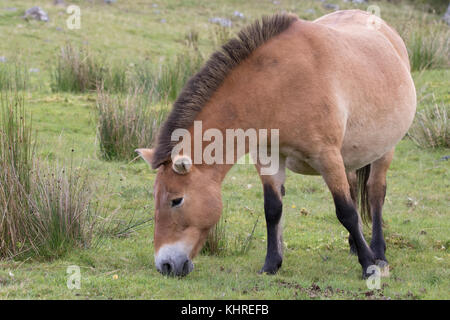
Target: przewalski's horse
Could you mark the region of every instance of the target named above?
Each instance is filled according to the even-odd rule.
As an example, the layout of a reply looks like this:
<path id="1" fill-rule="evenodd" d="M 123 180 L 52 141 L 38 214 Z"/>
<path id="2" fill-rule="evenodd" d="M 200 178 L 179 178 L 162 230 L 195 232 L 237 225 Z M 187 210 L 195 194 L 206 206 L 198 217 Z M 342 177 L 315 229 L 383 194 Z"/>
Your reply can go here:
<path id="1" fill-rule="evenodd" d="M 192 260 L 202 247 L 208 232 L 218 221 L 222 210 L 221 183 L 233 164 L 192 164 L 192 154 L 183 154 L 172 161 L 171 152 L 178 141 L 172 141 L 171 136 L 176 129 L 186 129 L 194 140 L 194 121 L 202 121 L 202 131 L 213 128 L 223 132 L 228 128 L 255 129 L 279 128 L 279 169 L 274 175 L 261 175 L 261 164 L 256 164 L 263 185 L 265 214 L 267 226 L 267 253 L 262 272 L 276 273 L 282 263 L 282 198 L 284 194 L 285 168 L 301 174 L 322 175 L 333 197 L 338 219 L 350 233 L 349 242 L 363 269 L 363 276 L 368 277 L 368 267 L 375 264 L 382 266 L 387 265 L 382 227 L 382 210 L 386 187 L 386 173 L 392 159 L 395 146 L 407 132 L 415 114 L 416 96 L 405 45 L 397 33 L 382 20 L 370 21 L 375 17 L 358 10 L 334 12 L 312 22 L 301 20 L 290 14 L 282 14 L 263 19 L 242 30 L 236 39 L 231 40 L 212 56 L 200 72 L 191 78 L 176 101 L 169 117 L 161 129 L 155 149 L 136 150 L 154 169 L 158 169 L 154 187 L 155 209 L 154 245 L 156 267 L 162 274 L 187 275 L 193 268 Z M 361 230 L 357 206 L 358 179 L 362 202 L 362 209 L 373 222 L 373 236 L 369 247 Z"/>

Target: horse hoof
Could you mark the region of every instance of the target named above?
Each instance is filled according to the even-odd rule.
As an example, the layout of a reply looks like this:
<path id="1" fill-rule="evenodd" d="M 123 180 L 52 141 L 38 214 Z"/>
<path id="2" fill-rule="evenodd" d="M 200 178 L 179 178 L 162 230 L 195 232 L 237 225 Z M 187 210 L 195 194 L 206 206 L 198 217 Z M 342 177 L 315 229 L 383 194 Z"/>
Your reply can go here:
<path id="1" fill-rule="evenodd" d="M 266 274 L 273 275 L 277 273 L 279 269 L 280 268 L 266 268 L 264 267 L 257 273 L 262 274 Z"/>
<path id="2" fill-rule="evenodd" d="M 372 271 L 372 273 L 368 273 L 367 271 L 363 269 L 362 274 L 362 279 L 365 280 L 369 278 L 373 273 Z"/>
<path id="3" fill-rule="evenodd" d="M 376 265 L 380 268 L 380 271 L 381 277 L 389 277 L 389 265 L 387 261 L 378 259 L 378 260 L 375 261 Z"/>
<path id="4" fill-rule="evenodd" d="M 389 277 L 389 266 L 387 262 L 388 261 L 377 259 L 374 265 L 371 265 L 365 269 L 363 267 L 362 277 L 364 280 L 367 279 L 372 276 L 385 277 Z"/>
<path id="5" fill-rule="evenodd" d="M 264 274 L 264 273 L 273 275 L 274 273 L 275 275 L 280 268 L 282 264 L 282 257 L 280 256 L 272 256 L 270 257 L 266 257 L 265 263 L 264 264 L 262 268 L 259 272 L 259 274 Z"/>
<path id="6" fill-rule="evenodd" d="M 261 275 L 267 274 L 268 275 L 273 275 L 277 274 L 277 271 L 265 271 L 262 269 L 257 273 Z"/>
<path id="7" fill-rule="evenodd" d="M 261 274 L 266 274 L 273 275 L 277 273 L 281 266 L 281 264 L 277 265 L 270 266 L 264 265 L 262 269 L 257 273 Z"/>

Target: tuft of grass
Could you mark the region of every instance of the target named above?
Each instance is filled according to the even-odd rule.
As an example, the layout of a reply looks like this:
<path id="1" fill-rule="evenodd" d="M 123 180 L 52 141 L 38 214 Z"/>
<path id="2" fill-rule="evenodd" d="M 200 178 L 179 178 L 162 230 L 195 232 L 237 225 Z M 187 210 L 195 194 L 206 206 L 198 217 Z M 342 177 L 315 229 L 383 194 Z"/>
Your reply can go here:
<path id="1" fill-rule="evenodd" d="M 100 85 L 107 90 L 117 92 L 125 92 L 128 86 L 127 67 L 122 63 L 118 63 L 111 65 L 107 64 L 99 57 L 94 55 L 87 46 L 79 48 L 74 47 L 68 43 L 62 48 L 58 57 L 58 62 L 52 73 L 51 86 L 53 91 L 74 92 L 83 92 L 96 90 Z"/>
<path id="2" fill-rule="evenodd" d="M 0 90 L 6 90 L 10 91 L 21 90 L 25 90 L 29 81 L 29 74 L 26 66 L 18 62 L 12 63 L 7 62 L 3 63 L 0 62 Z"/>
<path id="3" fill-rule="evenodd" d="M 33 222 L 28 214 L 29 208 L 26 196 L 30 192 L 31 180 L 33 145 L 31 137 L 31 126 L 28 125 L 28 119 L 25 114 L 24 103 L 24 97 L 16 93 L 2 92 L 0 100 L 1 107 L 0 130 L 0 257 L 6 257 L 15 255 L 22 250 L 22 246 L 25 241 L 32 238 Z M 32 234 L 28 234 L 31 230 Z"/>
<path id="4" fill-rule="evenodd" d="M 32 180 L 33 184 L 28 199 L 29 212 L 31 216 L 34 234 L 33 239 L 27 239 L 34 254 L 47 259 L 60 257 L 73 248 L 86 248 L 91 247 L 100 207 L 93 205 L 93 191 L 91 187 L 88 172 L 81 169 L 75 169 L 71 164 L 70 167 L 51 165 L 45 167 L 36 162 Z"/>
<path id="5" fill-rule="evenodd" d="M 450 126 L 448 105 L 435 102 L 427 106 L 421 111 L 417 112 L 416 117 L 408 133 L 408 135 L 414 143 L 423 148 L 450 148 Z"/>
<path id="6" fill-rule="evenodd" d="M 210 29 L 209 37 L 215 48 L 221 47 L 223 45 L 229 41 L 234 36 L 233 32 L 231 28 L 218 25 L 216 25 Z"/>
<path id="7" fill-rule="evenodd" d="M 449 59 L 450 55 L 450 32 L 447 25 L 441 21 L 437 22 L 430 14 L 422 13 L 420 17 L 415 17 L 412 11 L 410 12 L 403 23 L 395 21 L 396 29 L 402 37 L 405 42 L 408 52 L 412 72 L 427 69 L 450 68 L 450 63 Z"/>
<path id="8" fill-rule="evenodd" d="M 430 32 L 419 30 L 415 30 L 411 35 L 407 43 L 408 51 L 410 59 L 411 68 L 413 71 L 418 70 L 429 69 L 444 68 L 448 67 L 449 62 L 448 59 L 450 53 L 449 48 L 449 39 L 450 33 Z"/>
<path id="9" fill-rule="evenodd" d="M 218 223 L 209 231 L 206 241 L 201 251 L 201 254 L 206 255 L 217 256 L 221 256 L 225 254 L 228 247 L 228 241 L 226 225 L 225 212 L 224 212 Z"/>
<path id="10" fill-rule="evenodd" d="M 129 92 L 126 96 L 117 95 L 113 95 L 100 88 L 97 95 L 98 127 L 97 132 L 100 145 L 100 151 L 101 157 L 107 160 L 132 160 L 136 156 L 134 150 L 140 147 L 151 146 L 158 130 L 167 113 L 167 108 L 151 107 L 151 93 L 145 94 L 142 88 L 135 88 Z"/>
<path id="11" fill-rule="evenodd" d="M 62 47 L 59 55 L 57 65 L 52 74 L 52 91 L 83 92 L 90 90 L 95 90 L 98 84 L 102 82 L 103 78 L 103 67 L 100 62 L 95 59 L 87 47 L 77 49 L 70 44 L 66 44 L 65 47 Z"/>
<path id="12" fill-rule="evenodd" d="M 178 96 L 190 77 L 196 73 L 201 67 L 204 61 L 203 57 L 199 51 L 195 50 L 186 50 L 184 53 L 178 54 L 174 61 L 169 61 L 165 64 L 161 66 L 154 82 L 158 100 L 165 100 L 174 101 Z"/>
<path id="13" fill-rule="evenodd" d="M 204 62 L 204 58 L 198 48 L 198 33 L 191 30 L 185 37 L 185 47 L 182 53 L 178 54 L 174 59 L 161 62 L 157 67 L 147 61 L 137 64 L 130 78 L 131 87 L 138 87 L 142 88 L 144 92 L 151 92 L 153 100 L 158 102 L 165 101 L 174 101 L 178 96 L 188 80 L 192 76 L 201 68 Z"/>
<path id="14" fill-rule="evenodd" d="M 255 231 L 259 221 L 259 217 L 256 218 L 251 231 L 247 236 L 238 235 L 234 237 L 227 232 L 227 226 L 226 211 L 225 209 L 219 221 L 209 232 L 205 243 L 201 251 L 201 254 L 206 255 L 223 256 L 227 253 L 230 253 L 234 255 L 241 255 L 246 254 L 249 250 L 254 237 Z M 253 211 L 251 211 L 252 215 Z"/>
<path id="15" fill-rule="evenodd" d="M 51 166 L 43 167 L 36 158 L 34 152 L 36 144 L 32 139 L 32 133 L 30 117 L 25 114 L 24 101 L 23 95 L 15 93 L 3 93 L 1 97 L 0 140 L 0 258 L 31 256 L 43 258 L 57 258 L 73 247 L 89 247 L 92 239 L 98 208 L 91 205 L 92 193 L 87 173 L 71 168 Z"/>
<path id="16" fill-rule="evenodd" d="M 147 61 L 141 62 L 136 64 L 134 71 L 133 69 L 132 81 L 133 85 L 140 88 L 145 92 L 151 92 L 153 97 L 152 97 L 154 101 L 157 101 L 159 96 L 155 91 L 156 84 L 157 80 L 156 72 L 154 67 L 151 62 Z"/>
<path id="17" fill-rule="evenodd" d="M 127 66 L 123 63 L 116 63 L 104 68 L 106 70 L 103 76 L 102 85 L 104 89 L 109 91 L 116 92 L 126 92 L 130 86 L 129 81 L 129 77 L 127 73 Z"/>

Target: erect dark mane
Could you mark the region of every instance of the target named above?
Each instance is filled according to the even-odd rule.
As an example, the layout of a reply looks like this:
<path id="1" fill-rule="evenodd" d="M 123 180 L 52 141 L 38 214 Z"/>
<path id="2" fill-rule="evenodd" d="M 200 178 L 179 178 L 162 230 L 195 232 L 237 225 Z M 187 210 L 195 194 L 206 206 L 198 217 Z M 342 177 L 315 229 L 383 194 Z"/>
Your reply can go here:
<path id="1" fill-rule="evenodd" d="M 170 114 L 160 130 L 158 141 L 152 161 L 152 167 L 155 169 L 170 158 L 172 150 L 177 141 L 171 141 L 171 136 L 174 130 L 180 128 L 187 129 L 192 125 L 197 115 L 222 83 L 231 70 L 251 55 L 252 52 L 273 37 L 279 34 L 288 28 L 292 23 L 298 19 L 295 15 L 289 14 L 278 14 L 268 17 L 264 17 L 240 31 L 237 37 L 231 40 L 214 53 L 199 72 L 190 78 L 176 101 Z"/>

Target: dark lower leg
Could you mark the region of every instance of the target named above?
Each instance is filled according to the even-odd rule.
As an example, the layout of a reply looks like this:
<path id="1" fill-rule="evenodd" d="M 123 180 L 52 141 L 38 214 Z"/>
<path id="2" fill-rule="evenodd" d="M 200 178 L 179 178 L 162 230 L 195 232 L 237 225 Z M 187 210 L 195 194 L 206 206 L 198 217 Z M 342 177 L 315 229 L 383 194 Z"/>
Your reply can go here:
<path id="1" fill-rule="evenodd" d="M 350 187 L 350 191 L 351 197 L 353 204 L 357 211 L 358 205 L 358 197 L 357 192 L 358 194 L 357 176 L 355 171 L 350 171 L 352 172 L 347 172 L 347 179 Z M 349 234 L 348 239 L 348 241 L 350 249 L 350 253 L 356 255 L 357 253 L 355 244 L 351 234 Z"/>
<path id="2" fill-rule="evenodd" d="M 372 218 L 372 239 L 370 245 L 371 248 L 379 265 L 384 265 L 381 261 L 388 262 L 385 256 L 386 246 L 383 233 L 382 210 L 386 193 L 386 174 L 393 157 L 394 150 L 393 149 L 371 165 L 371 172 L 367 184 L 367 188 L 370 211 Z"/>
<path id="3" fill-rule="evenodd" d="M 352 234 L 349 234 L 348 239 L 348 241 L 350 249 L 350 253 L 354 255 L 358 254 L 357 253 L 355 243 L 351 235 Z"/>
<path id="4" fill-rule="evenodd" d="M 336 208 L 336 212 L 338 219 L 349 232 L 353 241 L 358 256 L 358 260 L 363 268 L 363 277 L 366 277 L 370 274 L 367 274 L 367 268 L 375 263 L 374 256 L 371 250 L 368 246 L 360 229 L 359 224 L 359 220 L 358 215 L 356 209 L 353 204 L 349 199 L 342 195 L 337 194 L 333 194 L 333 196 Z"/>
<path id="5" fill-rule="evenodd" d="M 276 273 L 281 266 L 282 262 L 282 247 L 283 245 L 282 240 L 281 227 L 282 203 L 280 197 L 270 184 L 264 184 L 264 205 L 267 230 L 267 252 L 265 262 L 261 272 L 264 272 L 272 274 Z"/>
<path id="6" fill-rule="evenodd" d="M 372 238 L 370 246 L 375 256 L 375 260 L 380 260 L 387 261 L 385 254 L 386 246 L 383 234 L 382 211 L 382 207 L 384 202 L 385 192 L 385 186 L 379 186 L 380 190 L 377 192 L 372 191 L 369 189 L 370 205 L 371 212 L 372 216 Z M 370 197 L 371 193 L 373 197 Z"/>

